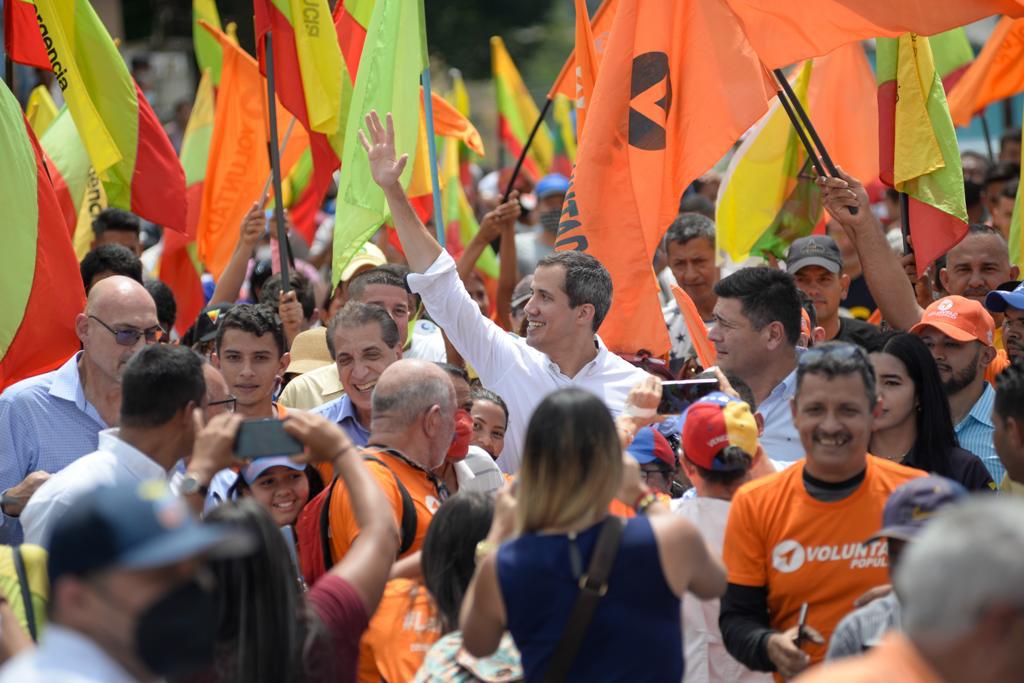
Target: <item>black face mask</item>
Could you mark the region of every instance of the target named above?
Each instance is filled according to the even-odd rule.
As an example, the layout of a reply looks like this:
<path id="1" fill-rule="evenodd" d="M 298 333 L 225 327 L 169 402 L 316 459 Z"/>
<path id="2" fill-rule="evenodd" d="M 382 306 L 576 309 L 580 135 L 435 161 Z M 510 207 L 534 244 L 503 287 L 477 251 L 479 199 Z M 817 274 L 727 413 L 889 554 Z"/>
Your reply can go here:
<path id="1" fill-rule="evenodd" d="M 215 602 L 210 592 L 202 588 L 196 579 L 190 579 L 167 593 L 139 615 L 135 628 L 135 654 L 150 671 L 159 676 L 170 679 L 198 671 L 212 664 L 217 636 L 217 616 Z"/>
<path id="2" fill-rule="evenodd" d="M 545 230 L 551 233 L 557 233 L 561 215 L 561 209 L 554 209 L 550 210 L 544 211 L 538 213 L 538 218 L 540 223 Z"/>

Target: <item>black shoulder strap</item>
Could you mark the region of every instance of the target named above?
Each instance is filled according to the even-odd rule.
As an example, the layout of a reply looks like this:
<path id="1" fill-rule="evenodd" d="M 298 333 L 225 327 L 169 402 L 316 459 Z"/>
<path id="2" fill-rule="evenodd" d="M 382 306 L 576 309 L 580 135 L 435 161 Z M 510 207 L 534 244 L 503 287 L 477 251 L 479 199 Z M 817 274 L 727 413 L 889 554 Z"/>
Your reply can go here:
<path id="1" fill-rule="evenodd" d="M 28 628 L 33 641 L 37 641 L 37 629 L 35 620 L 34 607 L 29 583 L 20 545 L 14 545 L 12 549 L 13 560 L 20 588 L 22 600 Z"/>
<path id="2" fill-rule="evenodd" d="M 324 563 L 324 573 L 329 572 L 334 564 L 332 555 L 330 525 L 330 507 L 335 485 L 337 481 L 336 475 L 328 485 L 324 502 L 320 512 L 319 524 L 320 538 Z"/>
<path id="3" fill-rule="evenodd" d="M 608 587 L 607 581 L 620 545 L 625 522 L 622 518 L 613 515 L 607 518 L 601 529 L 586 573 L 579 578 L 580 592 L 571 611 L 564 630 L 548 665 L 544 678 L 544 683 L 560 683 L 566 679 L 592 620 L 600 599 L 606 594 Z"/>
<path id="4" fill-rule="evenodd" d="M 417 513 L 411 496 L 399 477 L 394 472 L 384 461 L 372 455 L 363 454 L 364 461 L 368 461 L 378 463 L 390 472 L 398 488 L 402 503 L 402 510 L 400 530 L 400 547 L 397 554 L 401 556 L 411 548 L 415 540 L 418 524 Z"/>

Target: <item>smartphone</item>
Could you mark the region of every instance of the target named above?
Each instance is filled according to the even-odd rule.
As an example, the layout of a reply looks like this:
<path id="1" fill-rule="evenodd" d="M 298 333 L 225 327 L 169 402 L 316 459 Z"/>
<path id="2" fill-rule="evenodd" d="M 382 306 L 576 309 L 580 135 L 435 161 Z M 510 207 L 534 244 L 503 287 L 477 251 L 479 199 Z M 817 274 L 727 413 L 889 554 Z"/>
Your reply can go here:
<path id="1" fill-rule="evenodd" d="M 250 460 L 263 457 L 296 455 L 302 453 L 304 449 L 302 444 L 283 429 L 283 422 L 277 418 L 245 420 L 240 426 L 235 440 L 235 454 L 238 458 Z"/>
<path id="2" fill-rule="evenodd" d="M 701 377 L 693 379 L 662 382 L 661 400 L 657 409 L 657 414 L 668 415 L 681 414 L 694 402 L 710 393 L 719 389 L 719 380 L 714 377 Z"/>
<path id="3" fill-rule="evenodd" d="M 799 649 L 806 638 L 805 630 L 808 610 L 808 603 L 804 602 L 801 606 L 798 619 L 797 630 L 797 635 L 794 641 L 794 643 Z"/>

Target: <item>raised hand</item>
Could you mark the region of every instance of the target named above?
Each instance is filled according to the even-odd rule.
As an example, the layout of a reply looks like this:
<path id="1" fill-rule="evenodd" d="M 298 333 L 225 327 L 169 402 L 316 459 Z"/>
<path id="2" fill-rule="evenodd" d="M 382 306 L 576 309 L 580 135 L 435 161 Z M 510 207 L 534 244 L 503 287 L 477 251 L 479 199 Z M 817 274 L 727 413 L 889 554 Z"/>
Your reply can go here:
<path id="1" fill-rule="evenodd" d="M 480 224 L 480 231 L 489 243 L 501 235 L 503 231 L 514 227 L 516 219 L 522 211 L 518 201 L 519 191 L 513 190 L 507 202 L 501 204 L 484 216 Z"/>
<path id="2" fill-rule="evenodd" d="M 248 252 L 250 252 L 254 249 L 265 232 L 266 222 L 265 216 L 260 202 L 254 202 L 244 217 L 240 226 L 240 233 L 239 246 Z"/>
<path id="3" fill-rule="evenodd" d="M 863 186 L 858 180 L 838 169 L 840 178 L 818 178 L 817 183 L 822 190 L 822 203 L 832 217 L 848 230 L 856 230 L 870 225 L 874 227 L 876 220 L 870 206 L 867 194 Z M 851 214 L 850 207 L 858 207 L 858 214 Z"/>
<path id="4" fill-rule="evenodd" d="M 408 161 L 408 153 L 396 159 L 394 126 L 392 116 L 389 112 L 386 116 L 386 127 L 382 123 L 376 111 L 371 111 L 365 118 L 366 127 L 370 137 L 369 142 L 362 129 L 358 133 L 358 140 L 367 153 L 373 180 L 382 188 L 392 187 L 397 183 Z"/>

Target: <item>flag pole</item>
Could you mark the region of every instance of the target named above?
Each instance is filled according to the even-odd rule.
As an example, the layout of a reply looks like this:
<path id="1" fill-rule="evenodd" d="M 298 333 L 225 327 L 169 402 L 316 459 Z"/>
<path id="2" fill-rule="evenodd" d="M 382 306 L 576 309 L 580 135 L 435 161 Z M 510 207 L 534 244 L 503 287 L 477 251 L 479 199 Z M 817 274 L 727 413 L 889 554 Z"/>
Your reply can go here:
<path id="1" fill-rule="evenodd" d="M 502 203 L 507 202 L 512 191 L 517 178 L 529 149 L 552 104 L 552 98 L 546 98 L 545 103 L 537 118 L 518 158 L 504 193 Z"/>
<path id="2" fill-rule="evenodd" d="M 14 80 L 15 76 L 14 73 L 14 66 L 10 57 L 5 54 L 5 76 L 4 78 L 8 87 L 15 96 L 17 98 L 16 86 Z"/>
<path id="3" fill-rule="evenodd" d="M 265 36 L 265 51 L 268 103 L 269 129 L 269 148 L 275 203 L 274 209 L 277 226 L 277 237 L 278 241 L 282 292 L 286 293 L 290 292 L 289 263 L 290 257 L 284 215 L 279 143 L 278 139 L 274 65 L 272 31 L 268 30 Z"/>
<path id="4" fill-rule="evenodd" d="M 979 116 L 986 145 L 989 161 L 994 164 L 995 160 L 989 128 L 985 114 L 986 115 L 987 107 L 982 109 Z"/>
<path id="5" fill-rule="evenodd" d="M 816 160 L 820 152 L 820 163 L 815 161 L 816 170 L 823 176 L 838 177 L 838 171 L 800 102 L 781 69 L 775 69 L 772 73 L 780 86 L 779 97 L 811 158 Z M 858 212 L 858 206 L 849 207 L 849 212 L 855 216 Z M 813 143 L 812 147 L 808 140 L 808 135 Z M 822 164 L 828 173 L 823 173 Z M 794 118 L 793 113 L 794 111 L 799 120 Z M 786 105 L 787 98 L 791 107 Z M 801 131 L 806 128 L 806 135 Z"/>
<path id="6" fill-rule="evenodd" d="M 431 175 L 435 227 L 438 241 L 442 248 L 445 248 L 445 230 L 439 180 L 436 139 L 433 114 L 430 70 L 429 65 L 422 71 L 421 80 L 423 89 L 422 93 L 427 131 L 428 152 Z"/>
<path id="7" fill-rule="evenodd" d="M 899 192 L 900 217 L 902 237 L 903 241 L 904 255 L 914 253 L 910 241 L 909 201 L 909 195 L 903 192 Z"/>

